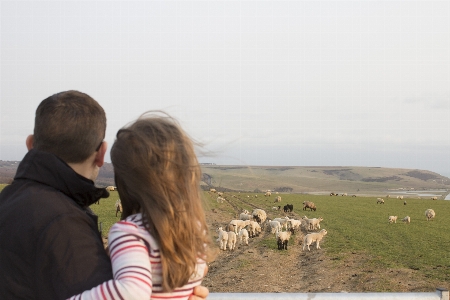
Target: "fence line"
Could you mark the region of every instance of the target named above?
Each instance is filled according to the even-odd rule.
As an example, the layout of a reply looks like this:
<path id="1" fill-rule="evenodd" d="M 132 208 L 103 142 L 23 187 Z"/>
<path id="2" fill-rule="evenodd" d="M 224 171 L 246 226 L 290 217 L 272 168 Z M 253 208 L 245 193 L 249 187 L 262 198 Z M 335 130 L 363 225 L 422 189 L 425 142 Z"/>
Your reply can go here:
<path id="1" fill-rule="evenodd" d="M 210 300 L 326 300 L 345 299 L 351 300 L 362 299 L 366 300 L 370 299 L 393 300 L 449 300 L 449 291 L 444 288 L 437 288 L 435 292 L 407 292 L 401 293 L 397 292 L 393 293 L 348 293 L 344 292 L 340 293 L 210 293 L 207 299 Z"/>

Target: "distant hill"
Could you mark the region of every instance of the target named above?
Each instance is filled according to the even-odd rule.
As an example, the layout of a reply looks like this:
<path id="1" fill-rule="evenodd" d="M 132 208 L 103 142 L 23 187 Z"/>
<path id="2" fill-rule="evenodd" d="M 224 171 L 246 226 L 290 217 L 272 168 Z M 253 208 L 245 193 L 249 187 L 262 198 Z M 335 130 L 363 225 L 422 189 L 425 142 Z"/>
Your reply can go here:
<path id="1" fill-rule="evenodd" d="M 201 184 L 204 189 L 214 188 L 225 191 L 237 191 L 250 192 L 271 190 L 280 192 L 297 193 L 331 193 L 365 194 L 382 193 L 389 190 L 396 191 L 427 190 L 440 189 L 445 191 L 450 189 L 450 179 L 437 173 L 425 170 L 392 168 L 336 166 L 331 167 L 323 166 L 255 166 L 211 165 L 202 165 L 203 180 Z M 10 183 L 16 171 L 19 161 L 0 161 L 0 183 Z M 113 168 L 111 163 L 105 163 L 100 171 L 95 185 L 102 186 L 115 185 Z"/>

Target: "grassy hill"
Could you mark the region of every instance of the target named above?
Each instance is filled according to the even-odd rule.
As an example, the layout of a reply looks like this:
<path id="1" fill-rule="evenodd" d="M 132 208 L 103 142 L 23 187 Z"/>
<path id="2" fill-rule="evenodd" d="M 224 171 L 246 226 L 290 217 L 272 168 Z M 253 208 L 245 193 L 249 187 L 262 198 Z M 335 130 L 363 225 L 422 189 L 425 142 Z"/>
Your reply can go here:
<path id="1" fill-rule="evenodd" d="M 433 190 L 442 189 L 442 195 L 446 194 L 446 190 L 450 188 L 450 179 L 434 172 L 423 170 L 369 167 L 344 167 L 309 166 L 295 167 L 251 166 L 233 166 L 203 165 L 202 168 L 204 184 L 218 189 L 250 192 L 270 190 L 282 192 L 301 193 L 317 193 L 329 194 L 329 192 L 355 194 L 383 194 L 390 191 Z"/>

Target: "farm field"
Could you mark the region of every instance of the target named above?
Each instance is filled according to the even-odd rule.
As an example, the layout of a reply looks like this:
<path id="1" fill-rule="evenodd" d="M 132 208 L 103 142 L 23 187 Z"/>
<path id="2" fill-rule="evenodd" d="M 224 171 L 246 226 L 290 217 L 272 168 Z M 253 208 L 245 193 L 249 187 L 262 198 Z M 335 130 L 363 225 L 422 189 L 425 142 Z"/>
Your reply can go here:
<path id="1" fill-rule="evenodd" d="M 213 240 L 217 238 L 216 228 L 228 224 L 230 220 L 235 219 L 243 208 L 251 211 L 257 207 L 266 210 L 269 218 L 288 216 L 297 219 L 305 215 L 309 218 L 322 217 L 321 228 L 325 228 L 328 232 L 321 243 L 321 250 L 311 246 L 311 251 L 302 251 L 302 238 L 305 232 L 297 232 L 291 237 L 287 251 L 278 250 L 274 234 L 263 231 L 261 235 L 250 240 L 248 246 L 240 245 L 233 251 L 219 251 L 215 260 L 209 264 L 209 272 L 203 283 L 213 292 L 357 292 L 366 291 L 377 292 L 434 291 L 436 287 L 450 288 L 450 241 L 449 226 L 445 219 L 450 213 L 450 201 L 407 198 L 407 205 L 403 205 L 403 200 L 384 198 L 386 204 L 377 204 L 375 197 L 325 196 L 298 194 L 279 194 L 282 198 L 281 203 L 273 203 L 275 196 L 266 197 L 261 193 L 224 193 L 226 200 L 222 203 L 216 203 L 217 193 L 204 192 L 207 220 Z M 117 192 L 111 192 L 111 197 L 100 200 L 100 205 L 92 205 L 91 208 L 98 214 L 105 236 L 111 225 L 119 219 L 115 214 L 114 204 L 118 197 Z M 289 204 L 295 205 L 292 213 L 271 210 L 273 206 Z M 302 201 L 313 201 L 317 207 L 317 211 L 302 211 Z M 432 221 L 427 221 L 424 213 L 427 208 L 434 208 L 436 216 Z M 396 224 L 388 224 L 388 215 L 397 215 L 398 219 Z M 411 217 L 411 224 L 405 224 L 400 220 L 407 215 Z"/>

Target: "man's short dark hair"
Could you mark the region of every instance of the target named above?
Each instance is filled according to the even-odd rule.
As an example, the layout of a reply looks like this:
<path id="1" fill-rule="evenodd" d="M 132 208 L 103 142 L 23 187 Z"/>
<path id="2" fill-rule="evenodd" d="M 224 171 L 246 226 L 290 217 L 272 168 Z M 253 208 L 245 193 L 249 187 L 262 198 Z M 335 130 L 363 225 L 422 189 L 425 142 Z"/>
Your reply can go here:
<path id="1" fill-rule="evenodd" d="M 47 98 L 41 102 L 36 111 L 34 133 L 34 142 L 33 147 L 39 150 L 52 153 L 68 163 L 79 163 L 84 161 L 98 149 L 105 136 L 106 126 L 106 116 L 104 110 L 93 98 L 86 94 L 76 91 L 71 90 L 55 94 Z"/>

